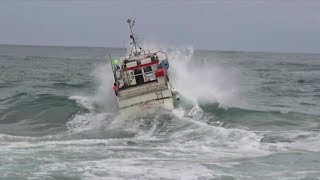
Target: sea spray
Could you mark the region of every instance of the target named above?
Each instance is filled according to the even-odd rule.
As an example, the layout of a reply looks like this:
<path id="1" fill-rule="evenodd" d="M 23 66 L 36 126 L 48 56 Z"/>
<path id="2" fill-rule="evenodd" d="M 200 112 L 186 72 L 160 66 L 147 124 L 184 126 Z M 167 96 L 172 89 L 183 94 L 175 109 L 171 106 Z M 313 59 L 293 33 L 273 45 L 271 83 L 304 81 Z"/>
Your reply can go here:
<path id="1" fill-rule="evenodd" d="M 205 103 L 217 103 L 224 107 L 242 106 L 246 103 L 245 99 L 240 92 L 246 91 L 244 89 L 240 89 L 239 83 L 242 79 L 241 74 L 236 68 L 224 66 L 223 64 L 218 62 L 217 59 L 200 59 L 194 56 L 194 48 L 190 46 L 182 47 L 175 47 L 155 44 L 146 42 L 144 46 L 148 49 L 154 50 L 161 49 L 166 52 L 169 59 L 170 67 L 168 72 L 170 80 L 173 85 L 180 93 L 184 97 L 193 102 L 193 104 L 198 105 L 202 102 Z"/>
<path id="2" fill-rule="evenodd" d="M 94 130 L 101 129 L 101 127 L 105 127 L 109 122 L 113 120 L 112 117 L 116 113 L 117 109 L 117 105 L 116 98 L 112 89 L 112 86 L 114 81 L 111 69 L 110 64 L 104 63 L 96 64 L 91 74 L 94 80 L 97 87 L 97 90 L 90 95 L 74 95 L 69 98 L 74 100 L 90 112 L 80 112 L 74 115 L 71 121 L 67 122 L 67 126 L 70 132 L 76 133 L 84 131 Z"/>
<path id="3" fill-rule="evenodd" d="M 83 106 L 91 111 L 95 109 L 101 109 L 106 112 L 114 112 L 117 108 L 116 96 L 115 96 L 113 91 L 112 88 L 114 81 L 114 79 L 110 65 L 111 64 L 105 63 L 101 63 L 95 65 L 91 73 L 91 75 L 93 78 L 97 87 L 95 92 L 94 93 L 93 91 L 91 95 L 80 95 L 82 96 L 77 95 L 71 96 L 70 99 L 74 99 Z"/>

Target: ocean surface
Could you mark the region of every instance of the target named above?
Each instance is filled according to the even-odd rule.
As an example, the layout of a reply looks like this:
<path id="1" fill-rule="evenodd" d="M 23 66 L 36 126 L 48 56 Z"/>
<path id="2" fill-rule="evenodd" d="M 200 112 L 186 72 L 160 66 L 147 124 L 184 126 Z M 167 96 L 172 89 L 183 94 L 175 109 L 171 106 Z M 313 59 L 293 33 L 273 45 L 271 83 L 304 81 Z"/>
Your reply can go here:
<path id="1" fill-rule="evenodd" d="M 207 179 L 320 179 L 320 55 L 312 54 L 227 52 L 211 51 L 198 51 L 190 47 L 180 47 L 167 49 L 170 63 L 169 76 L 174 86 L 180 91 L 182 98 L 173 111 L 143 109 L 139 112 L 128 114 L 121 113 L 116 105 L 116 99 L 112 90 L 113 78 L 107 58 L 109 51 L 113 57 L 118 57 L 127 51 L 125 49 L 74 47 L 49 47 L 0 45 L 0 179 L 40 179 Z"/>

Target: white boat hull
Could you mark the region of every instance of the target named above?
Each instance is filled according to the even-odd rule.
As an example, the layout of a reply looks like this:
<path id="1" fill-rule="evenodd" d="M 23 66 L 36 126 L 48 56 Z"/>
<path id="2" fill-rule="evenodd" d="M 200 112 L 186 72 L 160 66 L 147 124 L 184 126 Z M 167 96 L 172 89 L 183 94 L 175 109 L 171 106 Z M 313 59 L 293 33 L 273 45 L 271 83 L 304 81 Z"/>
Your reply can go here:
<path id="1" fill-rule="evenodd" d="M 127 107 L 121 109 L 120 112 L 126 114 L 133 114 L 137 115 L 137 116 L 155 112 L 155 111 L 162 110 L 172 110 L 174 109 L 173 98 L 171 97 L 172 98 L 168 98 L 160 100 L 149 101 L 141 103 Z"/>
<path id="2" fill-rule="evenodd" d="M 174 109 L 173 101 L 172 97 L 170 98 L 169 98 L 158 100 L 154 100 L 143 102 L 126 107 L 122 108 L 121 107 L 121 111 L 125 110 L 125 111 L 129 110 L 130 111 L 136 111 L 134 112 L 139 113 L 143 111 L 154 109 L 163 109 L 170 110 Z"/>

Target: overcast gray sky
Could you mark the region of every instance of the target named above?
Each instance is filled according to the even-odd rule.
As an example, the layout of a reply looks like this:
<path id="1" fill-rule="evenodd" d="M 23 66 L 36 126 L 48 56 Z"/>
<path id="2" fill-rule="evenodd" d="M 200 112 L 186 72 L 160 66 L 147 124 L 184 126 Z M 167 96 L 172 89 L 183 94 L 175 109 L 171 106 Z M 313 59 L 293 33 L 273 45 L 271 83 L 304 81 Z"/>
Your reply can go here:
<path id="1" fill-rule="evenodd" d="M 140 39 L 145 41 L 173 46 L 192 46 L 197 49 L 227 50 L 264 51 L 291 52 L 320 52 L 320 0 L 313 0 L 262 0 L 258 1 L 250 0 L 215 0 L 209 1 L 201 0 L 197 1 L 187 0 L 143 1 L 107 0 L 0 0 L 0 44 L 14 44 L 82 46 L 125 47 L 128 40 L 128 29 L 126 21 L 128 17 L 136 20 L 136 31 L 139 35 Z"/>

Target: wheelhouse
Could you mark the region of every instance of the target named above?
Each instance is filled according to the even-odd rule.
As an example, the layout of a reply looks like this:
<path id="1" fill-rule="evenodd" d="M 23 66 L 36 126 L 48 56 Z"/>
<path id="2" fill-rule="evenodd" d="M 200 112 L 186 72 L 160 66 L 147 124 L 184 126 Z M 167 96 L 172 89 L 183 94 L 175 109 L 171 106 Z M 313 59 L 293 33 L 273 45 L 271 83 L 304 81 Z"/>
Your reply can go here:
<path id="1" fill-rule="evenodd" d="M 164 69 L 160 67 L 159 66 L 159 60 L 156 54 L 154 53 L 150 53 L 148 54 L 144 54 L 139 56 L 135 56 L 133 59 L 131 56 L 129 61 L 128 59 L 130 58 L 126 57 L 122 59 L 121 60 L 121 64 L 120 71 L 118 71 L 117 76 L 117 81 L 119 91 L 132 87 L 149 83 L 158 81 L 157 77 L 164 76 Z"/>

